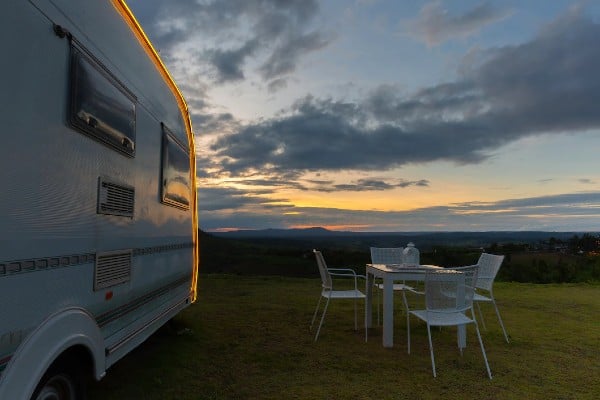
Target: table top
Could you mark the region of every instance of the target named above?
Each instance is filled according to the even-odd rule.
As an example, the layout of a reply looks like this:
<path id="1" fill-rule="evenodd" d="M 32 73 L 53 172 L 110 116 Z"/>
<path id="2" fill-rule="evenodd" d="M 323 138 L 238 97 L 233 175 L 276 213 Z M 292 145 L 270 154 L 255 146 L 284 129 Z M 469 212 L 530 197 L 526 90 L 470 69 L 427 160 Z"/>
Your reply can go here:
<path id="1" fill-rule="evenodd" d="M 445 268 L 433 265 L 428 265 L 408 266 L 401 264 L 366 264 L 366 271 L 367 275 L 371 275 L 380 278 L 396 280 L 416 280 L 420 281 L 424 280 L 427 272 L 439 270 L 443 270 Z"/>
<path id="2" fill-rule="evenodd" d="M 433 265 L 427 265 L 409 266 L 402 264 L 367 264 L 367 269 L 378 270 L 378 271 L 394 273 L 395 272 L 424 273 L 435 270 L 443 269 L 444 268 L 439 266 Z"/>

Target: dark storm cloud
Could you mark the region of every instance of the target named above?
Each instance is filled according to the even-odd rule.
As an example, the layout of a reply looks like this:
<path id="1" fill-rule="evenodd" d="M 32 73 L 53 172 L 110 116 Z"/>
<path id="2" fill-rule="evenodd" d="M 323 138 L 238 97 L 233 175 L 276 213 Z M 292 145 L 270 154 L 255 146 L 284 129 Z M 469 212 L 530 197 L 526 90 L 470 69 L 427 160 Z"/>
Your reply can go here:
<path id="1" fill-rule="evenodd" d="M 441 2 L 436 1 L 427 4 L 421 10 L 418 17 L 409 23 L 409 28 L 412 34 L 430 45 L 436 45 L 453 38 L 469 36 L 483 27 L 507 17 L 513 12 L 509 10 L 498 9 L 487 3 L 483 3 L 476 6 L 462 15 L 451 16 L 447 11 L 442 8 Z"/>
<path id="2" fill-rule="evenodd" d="M 444 160 L 459 163 L 475 163 L 486 159 L 499 147 L 521 138 L 533 135 L 562 133 L 567 131 L 574 133 L 600 128 L 600 115 L 597 106 L 600 102 L 600 48 L 597 44 L 600 33 L 600 26 L 578 11 L 573 11 L 546 26 L 530 43 L 491 49 L 470 54 L 460 68 L 461 78 L 456 81 L 425 88 L 411 94 L 402 93 L 393 86 L 382 86 L 357 103 L 307 97 L 297 102 L 288 112 L 270 120 L 243 127 L 239 132 L 222 137 L 214 143 L 213 150 L 225 158 L 223 166 L 233 174 L 242 173 L 249 169 L 275 172 L 287 170 L 304 171 L 361 169 L 367 170 L 386 169 L 413 163 L 423 163 Z"/>
<path id="3" fill-rule="evenodd" d="M 215 73 L 215 81 L 220 83 L 245 79 L 245 70 L 250 60 L 254 60 L 262 77 L 267 81 L 275 80 L 295 71 L 298 62 L 302 56 L 326 46 L 332 38 L 318 30 L 310 30 L 310 23 L 317 14 L 319 8 L 316 0 L 237 0 L 200 2 L 193 0 L 172 0 L 168 2 L 132 0 L 130 4 L 153 42 L 167 60 L 174 56 L 171 51 L 179 45 L 194 42 L 194 47 L 205 46 L 195 53 L 194 64 L 209 64 Z M 271 82 L 270 89 L 273 90 L 282 85 L 281 80 L 278 84 Z"/>

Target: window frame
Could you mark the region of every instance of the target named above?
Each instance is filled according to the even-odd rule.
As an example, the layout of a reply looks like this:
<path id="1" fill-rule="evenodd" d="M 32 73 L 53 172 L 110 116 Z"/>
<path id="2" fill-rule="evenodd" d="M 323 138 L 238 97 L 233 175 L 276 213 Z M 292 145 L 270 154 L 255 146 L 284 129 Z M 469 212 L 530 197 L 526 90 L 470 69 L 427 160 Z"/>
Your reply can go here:
<path id="1" fill-rule="evenodd" d="M 130 158 L 135 157 L 136 143 L 136 127 L 137 97 L 119 80 L 89 51 L 78 42 L 72 40 L 70 46 L 70 70 L 69 75 L 70 89 L 69 94 L 68 121 L 71 127 L 114 150 Z M 131 127 L 130 132 L 124 132 L 117 127 L 100 121 L 90 114 L 87 121 L 78 115 L 83 110 L 80 104 L 84 101 L 79 101 L 79 96 L 87 96 L 84 100 L 94 100 L 97 107 L 100 102 L 94 96 L 84 93 L 84 85 L 82 85 L 81 76 L 84 72 L 83 64 L 87 64 L 88 70 L 95 71 L 97 74 L 90 74 L 92 82 L 98 87 L 100 83 L 104 88 L 108 85 L 114 89 L 113 93 L 122 94 L 121 98 L 114 96 L 110 99 L 112 104 L 121 104 L 121 110 L 130 110 L 128 121 L 122 117 L 116 121 L 126 124 Z M 107 109 L 106 113 L 114 110 Z"/>
<path id="2" fill-rule="evenodd" d="M 192 200 L 192 195 L 191 191 L 196 189 L 192 188 L 191 169 L 190 165 L 191 159 L 190 151 L 173 133 L 165 124 L 161 122 L 162 137 L 160 187 L 160 195 L 161 203 L 185 210 L 189 210 Z M 179 201 L 172 196 L 169 196 L 167 179 L 165 171 L 170 164 L 169 155 L 169 146 L 175 146 L 174 148 L 178 149 L 187 157 L 187 174 L 186 185 L 188 189 L 187 194 L 186 203 Z"/>

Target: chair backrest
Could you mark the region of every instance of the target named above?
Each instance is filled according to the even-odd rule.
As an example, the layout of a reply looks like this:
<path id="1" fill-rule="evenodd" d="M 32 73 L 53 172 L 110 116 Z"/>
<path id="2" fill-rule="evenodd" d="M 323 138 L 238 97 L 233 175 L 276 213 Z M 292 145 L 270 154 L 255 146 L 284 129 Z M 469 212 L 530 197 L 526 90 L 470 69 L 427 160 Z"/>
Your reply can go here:
<path id="1" fill-rule="evenodd" d="M 313 251 L 316 257 L 317 262 L 320 274 L 322 281 L 322 285 L 323 289 L 332 290 L 332 279 L 327 267 L 327 265 L 321 252 L 315 249 Z"/>
<path id="2" fill-rule="evenodd" d="M 403 247 L 387 248 L 370 247 L 371 257 L 371 264 L 403 264 Z"/>
<path id="3" fill-rule="evenodd" d="M 426 310 L 442 310 L 447 312 L 458 311 L 462 311 L 471 308 L 473 303 L 474 285 L 477 279 L 478 269 L 478 265 L 449 269 L 440 270 L 426 273 L 425 284 Z"/>
<path id="4" fill-rule="evenodd" d="M 499 270 L 504 259 L 504 255 L 495 255 L 486 253 L 482 253 L 480 257 L 477 265 L 479 266 L 478 278 L 476 282 L 476 287 L 482 289 L 490 291 L 492 287 L 494 280 Z"/>

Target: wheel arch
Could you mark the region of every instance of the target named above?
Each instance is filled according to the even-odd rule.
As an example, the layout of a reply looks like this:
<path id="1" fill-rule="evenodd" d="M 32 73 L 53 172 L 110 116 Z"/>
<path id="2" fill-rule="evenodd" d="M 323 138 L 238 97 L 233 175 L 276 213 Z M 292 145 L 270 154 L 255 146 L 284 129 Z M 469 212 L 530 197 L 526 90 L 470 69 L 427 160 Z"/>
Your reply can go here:
<path id="1" fill-rule="evenodd" d="M 0 388 L 0 399 L 29 399 L 49 367 L 59 359 L 63 360 L 69 357 L 82 357 L 95 379 L 100 380 L 105 374 L 105 364 L 104 339 L 98 326 L 92 316 L 82 308 L 70 308 L 51 315 L 30 334 L 15 352 L 3 373 Z"/>

